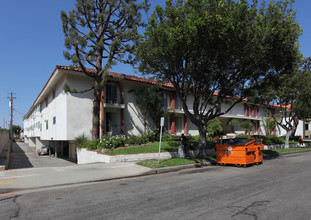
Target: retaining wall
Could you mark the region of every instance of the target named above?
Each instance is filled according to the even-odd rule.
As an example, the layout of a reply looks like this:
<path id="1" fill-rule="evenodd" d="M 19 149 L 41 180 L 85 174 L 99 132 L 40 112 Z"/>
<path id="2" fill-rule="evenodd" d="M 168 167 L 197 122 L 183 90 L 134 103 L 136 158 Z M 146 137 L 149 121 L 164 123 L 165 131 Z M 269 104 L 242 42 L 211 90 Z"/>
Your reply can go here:
<path id="1" fill-rule="evenodd" d="M 158 152 L 150 153 L 128 154 L 111 155 L 99 153 L 99 152 L 91 150 L 87 150 L 86 148 L 77 148 L 77 163 L 80 164 L 84 164 L 100 162 L 110 163 L 131 162 L 137 162 L 147 160 L 151 160 L 158 159 Z M 176 152 L 161 152 L 160 155 L 160 159 L 169 159 L 178 157 L 178 153 Z M 198 151 L 190 151 L 188 152 L 189 156 L 196 156 L 198 153 Z M 215 150 L 207 150 L 207 154 L 211 155 L 215 154 Z"/>
<path id="2" fill-rule="evenodd" d="M 5 145 L 8 143 L 9 139 L 9 134 L 6 132 L 0 132 L 0 155 Z"/>
<path id="3" fill-rule="evenodd" d="M 285 148 L 285 144 L 279 144 L 277 145 L 264 145 L 264 150 L 269 150 L 278 149 Z M 311 147 L 311 143 L 304 143 L 302 146 L 298 144 L 289 144 L 289 148 L 304 147 Z"/>

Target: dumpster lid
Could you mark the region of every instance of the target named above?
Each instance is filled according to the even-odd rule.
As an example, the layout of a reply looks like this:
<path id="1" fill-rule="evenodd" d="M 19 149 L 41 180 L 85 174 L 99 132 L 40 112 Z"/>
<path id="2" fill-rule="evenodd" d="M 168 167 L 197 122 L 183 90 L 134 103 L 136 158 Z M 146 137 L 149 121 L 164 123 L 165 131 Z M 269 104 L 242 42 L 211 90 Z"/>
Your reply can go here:
<path id="1" fill-rule="evenodd" d="M 250 142 L 255 141 L 252 139 L 236 138 L 232 139 L 225 139 L 223 140 L 223 144 L 236 145 L 245 145 L 249 143 Z"/>

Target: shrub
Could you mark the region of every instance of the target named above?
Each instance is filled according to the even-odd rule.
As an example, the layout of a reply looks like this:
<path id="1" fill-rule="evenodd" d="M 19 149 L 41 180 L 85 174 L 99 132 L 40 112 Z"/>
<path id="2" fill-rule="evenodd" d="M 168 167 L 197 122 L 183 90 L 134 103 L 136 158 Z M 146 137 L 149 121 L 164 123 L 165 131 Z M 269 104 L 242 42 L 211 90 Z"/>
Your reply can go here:
<path id="1" fill-rule="evenodd" d="M 154 142 L 159 140 L 159 135 L 158 135 L 154 132 L 147 134 L 148 140 L 148 142 Z"/>
<path id="2" fill-rule="evenodd" d="M 87 142 L 87 148 L 91 150 L 94 150 L 98 148 L 100 144 L 100 140 L 98 139 L 90 141 Z"/>
<path id="3" fill-rule="evenodd" d="M 240 138 L 251 139 L 252 137 L 252 135 L 240 134 L 236 136 L 238 137 L 236 138 Z"/>
<path id="4" fill-rule="evenodd" d="M 83 134 L 78 136 L 78 137 L 75 138 L 75 142 L 74 142 L 77 148 L 83 148 L 87 147 L 87 145 L 88 141 L 86 136 L 84 134 L 83 132 Z"/>
<path id="5" fill-rule="evenodd" d="M 106 136 L 102 137 L 101 141 L 98 147 L 98 148 L 111 149 L 115 149 L 120 147 L 125 146 L 125 139 L 122 137 L 115 137 Z"/>
<path id="6" fill-rule="evenodd" d="M 164 134 L 163 136 L 162 134 L 162 141 L 173 141 L 176 139 L 174 137 L 168 134 Z"/>
<path id="7" fill-rule="evenodd" d="M 283 137 L 278 137 L 275 135 L 268 135 L 266 136 L 265 136 L 263 140 L 263 144 L 282 144 L 283 142 Z"/>
<path id="8" fill-rule="evenodd" d="M 139 139 L 135 136 L 131 137 L 130 137 L 125 140 L 125 143 L 129 145 L 134 145 L 138 144 L 138 140 L 136 139 Z"/>

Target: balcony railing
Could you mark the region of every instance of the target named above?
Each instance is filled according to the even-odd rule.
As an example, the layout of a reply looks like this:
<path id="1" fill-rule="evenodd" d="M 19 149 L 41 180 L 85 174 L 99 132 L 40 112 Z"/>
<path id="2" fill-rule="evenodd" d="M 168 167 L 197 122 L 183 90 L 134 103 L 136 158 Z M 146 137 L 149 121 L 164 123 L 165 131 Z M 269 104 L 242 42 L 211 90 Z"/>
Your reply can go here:
<path id="1" fill-rule="evenodd" d="M 106 128 L 106 134 L 111 135 L 109 136 L 114 136 L 122 134 L 121 133 L 121 125 L 106 125 L 105 130 Z"/>

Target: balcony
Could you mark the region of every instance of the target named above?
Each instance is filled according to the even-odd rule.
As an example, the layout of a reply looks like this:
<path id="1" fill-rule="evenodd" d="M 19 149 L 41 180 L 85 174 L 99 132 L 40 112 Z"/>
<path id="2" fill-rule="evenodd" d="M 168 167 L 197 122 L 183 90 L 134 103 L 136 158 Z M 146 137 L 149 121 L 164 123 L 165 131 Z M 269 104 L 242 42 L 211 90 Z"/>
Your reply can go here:
<path id="1" fill-rule="evenodd" d="M 125 104 L 121 104 L 120 97 L 116 95 L 110 95 L 105 97 L 104 107 L 107 108 L 124 109 Z"/>

